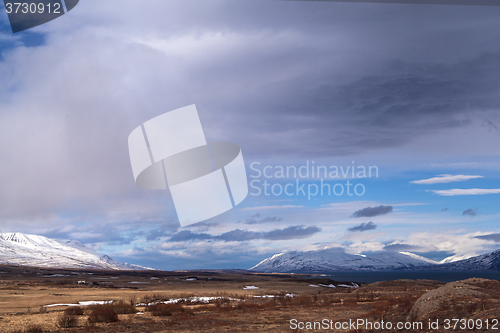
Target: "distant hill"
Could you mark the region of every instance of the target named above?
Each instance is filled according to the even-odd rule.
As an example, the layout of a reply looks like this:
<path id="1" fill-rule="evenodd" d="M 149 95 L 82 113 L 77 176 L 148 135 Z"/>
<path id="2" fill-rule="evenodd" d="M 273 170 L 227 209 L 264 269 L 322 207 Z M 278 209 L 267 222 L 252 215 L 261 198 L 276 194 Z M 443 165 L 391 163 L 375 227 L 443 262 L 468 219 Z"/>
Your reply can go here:
<path id="1" fill-rule="evenodd" d="M 249 270 L 265 272 L 316 272 L 339 271 L 362 270 L 366 271 L 381 270 L 385 270 L 406 269 L 437 264 L 436 262 L 410 253 L 402 252 L 384 252 L 368 256 L 347 254 L 340 248 L 329 248 L 324 250 L 303 252 L 295 251 L 278 254 L 264 260 Z"/>
<path id="2" fill-rule="evenodd" d="M 277 254 L 262 261 L 249 270 L 264 272 L 318 272 L 341 271 L 380 271 L 403 270 L 420 270 L 467 271 L 500 270 L 500 250 L 491 253 L 449 263 L 439 263 L 412 253 L 406 252 L 381 252 L 376 254 L 366 255 L 354 255 L 345 253 L 343 249 L 339 248 L 330 248 L 322 250 L 302 252 L 298 251 L 294 251 Z"/>
<path id="3" fill-rule="evenodd" d="M 433 269 L 437 270 L 462 271 L 467 271 L 474 270 L 478 271 L 487 270 L 495 270 L 500 271 L 500 250 L 493 251 L 494 252 L 473 257 L 466 259 L 453 262 L 449 263 L 444 263 Z"/>
<path id="4" fill-rule="evenodd" d="M 59 241 L 42 236 L 19 233 L 0 233 L 0 264 L 53 268 L 105 269 L 122 270 L 144 270 L 149 268 L 123 263 L 115 260 L 106 255 L 96 253 L 79 242 L 74 240 L 66 241 Z"/>

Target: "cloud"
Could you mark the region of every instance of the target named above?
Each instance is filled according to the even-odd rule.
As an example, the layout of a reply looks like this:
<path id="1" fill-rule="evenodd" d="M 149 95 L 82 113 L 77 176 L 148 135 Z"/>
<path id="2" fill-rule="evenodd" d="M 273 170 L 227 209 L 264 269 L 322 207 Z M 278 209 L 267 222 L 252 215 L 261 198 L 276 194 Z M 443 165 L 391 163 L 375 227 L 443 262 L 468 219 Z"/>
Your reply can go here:
<path id="1" fill-rule="evenodd" d="M 497 243 L 500 243 L 500 233 L 495 233 L 497 234 L 493 234 L 477 236 L 474 238 L 480 239 L 489 240 L 493 241 Z"/>
<path id="2" fill-rule="evenodd" d="M 483 176 L 475 175 L 441 175 L 439 176 L 427 179 L 413 181 L 409 183 L 418 184 L 433 184 L 446 183 L 455 182 L 466 181 L 471 179 L 484 178 Z"/>
<path id="3" fill-rule="evenodd" d="M 461 189 L 439 190 L 430 190 L 430 191 L 442 196 L 451 196 L 470 195 L 479 195 L 496 194 L 500 193 L 500 189 L 482 189 L 474 188 L 472 189 Z"/>
<path id="4" fill-rule="evenodd" d="M 421 247 L 414 245 L 404 244 L 397 243 L 393 244 L 389 244 L 385 246 L 384 245 L 384 250 L 397 252 L 406 251 L 417 251 L 422 248 Z"/>
<path id="5" fill-rule="evenodd" d="M 276 249 L 268 246 L 261 245 L 257 246 L 248 242 L 220 242 L 195 241 L 191 242 L 179 242 L 173 243 L 167 242 L 163 242 L 159 244 L 144 244 L 144 246 L 136 246 L 130 249 L 108 254 L 115 259 L 131 263 L 142 264 L 140 265 L 168 270 L 175 270 L 182 266 L 185 269 L 198 269 L 202 267 L 215 269 L 234 268 L 248 269 L 262 260 L 275 254 Z"/>
<path id="6" fill-rule="evenodd" d="M 237 229 L 218 235 L 213 235 L 205 233 L 192 233 L 191 231 L 183 230 L 173 235 L 169 240 L 169 242 L 178 242 L 200 240 L 209 240 L 229 242 L 230 241 L 235 241 L 239 242 L 262 239 L 269 240 L 284 240 L 306 238 L 311 236 L 321 231 L 321 229 L 314 226 L 305 228 L 302 226 L 291 226 L 291 227 L 264 232 L 256 232 Z"/>
<path id="7" fill-rule="evenodd" d="M 500 108 L 500 54 L 497 43 L 485 43 L 500 30 L 498 15 L 487 7 L 448 15 L 449 8 L 435 7 L 431 16 L 426 6 L 415 6 L 410 14 L 406 7 L 336 4 L 327 11 L 323 3 L 309 2 L 298 5 L 276 1 L 209 1 L 155 2 L 153 11 L 130 0 L 120 0 L 120 8 L 109 2 L 88 0 L 87 6 L 79 7 L 69 17 L 35 28 L 46 36 L 41 46 L 8 48 L 0 59 L 0 195 L 2 228 L 44 231 L 56 225 L 77 225 L 75 230 L 56 233 L 59 237 L 82 237 L 83 242 L 133 243 L 143 231 L 147 244 L 174 235 L 194 246 L 193 237 L 200 239 L 190 253 L 201 268 L 217 259 L 238 266 L 243 257 L 256 255 L 232 243 L 213 235 L 237 239 L 260 239 L 303 236 L 309 228 L 280 226 L 275 233 L 234 230 L 226 224 L 248 218 L 238 208 L 215 220 L 224 227 L 208 232 L 199 225 L 182 234 L 164 223 L 176 213 L 167 191 L 143 191 L 133 183 L 126 141 L 130 131 L 143 122 L 169 110 L 196 103 L 208 139 L 239 143 L 247 161 L 278 163 L 323 159 L 340 163 L 354 155 L 358 159 L 414 170 L 428 161 L 482 161 L 498 156 L 497 140 L 485 140 L 482 132 L 496 137 L 500 117 L 494 112 Z M 293 214 L 305 210 L 302 202 L 277 202 L 248 198 L 242 207 L 251 212 L 279 209 L 277 216 L 291 222 Z M 305 218 L 322 228 L 321 238 L 333 238 L 339 230 L 321 225 L 327 218 L 296 214 L 296 226 Z M 415 29 L 407 18 L 417 11 L 426 29 Z M 419 228 L 417 223 L 400 224 L 402 236 Z M 173 269 L 186 267 L 183 249 L 168 257 L 182 258 Z M 344 211 L 345 218 L 360 208 L 381 204 L 369 202 Z M 167 261 L 158 250 L 143 257 Z M 464 166 L 457 174 L 470 172 L 471 166 Z M 352 233 L 353 237 L 372 236 L 368 233 Z M 384 246 L 370 242 L 369 249 Z M 388 200 L 410 200 L 400 196 Z"/>
<path id="8" fill-rule="evenodd" d="M 348 228 L 347 230 L 351 232 L 361 232 L 371 230 L 373 230 L 377 228 L 377 225 L 374 223 L 370 221 L 371 222 L 363 223 L 359 224 L 359 225 Z"/>
<path id="9" fill-rule="evenodd" d="M 170 236 L 177 231 L 179 227 L 179 223 L 177 222 L 171 221 L 171 222 L 163 224 L 157 228 L 152 230 L 147 233 L 146 238 L 147 241 L 152 241 L 157 240 L 162 237 Z"/>
<path id="10" fill-rule="evenodd" d="M 251 207 L 243 208 L 242 211 L 248 211 L 261 210 L 278 209 L 282 209 L 299 208 L 303 208 L 306 206 L 300 205 L 275 205 L 273 206 L 267 206 Z"/>
<path id="11" fill-rule="evenodd" d="M 261 216 L 261 214 L 256 214 L 252 216 L 243 223 L 251 225 L 256 224 L 261 224 L 271 222 L 279 222 L 283 220 L 283 218 L 278 217 L 274 216 L 266 217 L 262 219 L 260 218 Z"/>
<path id="12" fill-rule="evenodd" d="M 198 240 L 203 240 L 214 239 L 214 236 L 211 235 L 206 233 L 194 233 L 188 230 L 183 230 L 173 235 L 169 240 L 171 242 L 180 242 Z"/>
<path id="13" fill-rule="evenodd" d="M 468 257 L 490 252 L 495 249 L 483 239 L 480 239 L 477 232 L 464 234 L 452 231 L 448 232 L 429 232 L 413 233 L 408 236 L 406 240 L 392 243 L 394 244 L 403 245 L 418 246 L 421 253 L 432 252 L 442 252 L 456 255 L 457 256 L 464 256 Z"/>
<path id="14" fill-rule="evenodd" d="M 463 211 L 462 215 L 475 216 L 477 215 L 477 209 L 468 209 L 464 211 Z"/>
<path id="15" fill-rule="evenodd" d="M 373 217 L 375 216 L 387 214 L 393 211 L 393 206 L 387 206 L 379 205 L 381 206 L 374 207 L 370 207 L 364 208 L 353 213 L 351 217 L 357 218 L 362 217 Z"/>

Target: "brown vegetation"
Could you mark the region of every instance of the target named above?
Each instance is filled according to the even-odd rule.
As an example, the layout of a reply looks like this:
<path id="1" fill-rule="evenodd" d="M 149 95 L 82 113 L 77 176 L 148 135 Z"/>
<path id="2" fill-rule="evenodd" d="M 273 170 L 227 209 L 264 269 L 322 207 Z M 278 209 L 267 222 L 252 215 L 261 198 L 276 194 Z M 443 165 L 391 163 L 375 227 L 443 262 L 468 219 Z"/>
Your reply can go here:
<path id="1" fill-rule="evenodd" d="M 89 316 L 88 319 L 89 323 L 95 324 L 96 323 L 108 323 L 115 322 L 119 321 L 117 313 L 114 310 L 106 308 L 98 308 L 100 309 L 93 310 Z"/>
<path id="2" fill-rule="evenodd" d="M 378 282 L 355 288 L 311 288 L 310 284 L 322 285 L 339 284 L 333 280 L 319 277 L 312 279 L 300 275 L 209 272 L 117 272 L 96 272 L 83 278 L 83 274 L 73 277 L 71 272 L 54 272 L 54 277 L 42 278 L 50 273 L 37 274 L 34 270 L 30 277 L 23 280 L 13 270 L 12 277 L 6 274 L 0 286 L 0 333 L 63 332 L 67 333 L 94 332 L 132 333 L 153 332 L 164 333 L 172 331 L 181 332 L 290 332 L 290 320 L 294 318 L 303 321 L 320 321 L 326 318 L 335 322 L 362 319 L 374 321 L 396 321 L 439 319 L 460 316 L 467 319 L 497 319 L 500 307 L 500 282 L 487 280 L 464 281 L 452 284 L 423 280 L 405 280 Z M 76 304 L 80 301 L 115 301 L 105 305 L 43 307 L 50 304 Z M 260 289 L 244 290 L 245 285 L 257 285 Z M 424 330 L 418 332 L 444 332 L 445 330 Z M 84 285 L 78 285 L 78 280 L 88 280 Z M 195 296 L 210 296 L 201 301 Z M 332 329 L 328 332 L 350 332 Z M 185 281 L 195 275 L 197 280 Z M 113 281 L 113 286 L 101 282 Z M 392 330 L 378 330 L 386 333 Z"/>

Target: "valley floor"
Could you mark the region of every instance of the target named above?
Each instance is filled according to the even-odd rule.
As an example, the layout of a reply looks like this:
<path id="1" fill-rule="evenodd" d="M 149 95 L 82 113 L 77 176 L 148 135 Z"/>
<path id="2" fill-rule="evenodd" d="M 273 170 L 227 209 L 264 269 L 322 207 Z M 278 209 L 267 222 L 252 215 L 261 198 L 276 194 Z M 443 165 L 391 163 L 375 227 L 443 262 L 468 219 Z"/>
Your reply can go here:
<path id="1" fill-rule="evenodd" d="M 295 274 L 260 274 L 244 272 L 207 271 L 171 272 L 84 271 L 5 267 L 0 278 L 0 332 L 12 333 L 67 332 L 115 332 L 119 333 L 148 332 L 357 332 L 468 332 L 476 331 L 500 332 L 500 323 L 495 326 L 495 320 L 500 320 L 500 281 L 473 279 L 446 284 L 428 280 L 402 280 L 355 285 L 350 281 L 338 282 L 319 276 L 313 277 Z M 77 308 L 58 304 L 77 304 L 85 301 Z M 466 326 L 462 329 L 462 323 L 447 320 L 463 319 Z M 114 302 L 100 306 L 99 302 Z M 106 317 L 117 312 L 117 317 Z M 353 322 L 360 323 L 359 327 L 353 326 Z"/>

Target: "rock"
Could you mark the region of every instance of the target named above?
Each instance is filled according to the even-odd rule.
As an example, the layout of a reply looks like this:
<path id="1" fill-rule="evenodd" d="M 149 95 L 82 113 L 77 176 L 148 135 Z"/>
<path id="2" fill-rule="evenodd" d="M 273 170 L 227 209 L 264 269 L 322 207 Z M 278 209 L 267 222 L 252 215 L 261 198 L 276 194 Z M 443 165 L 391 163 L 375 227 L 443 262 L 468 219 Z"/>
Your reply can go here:
<path id="1" fill-rule="evenodd" d="M 455 305 L 455 307 L 470 304 L 474 304 L 491 297 L 491 290 L 500 290 L 500 282 L 494 280 L 490 280 L 479 278 L 471 278 L 466 280 L 453 282 L 447 284 L 434 290 L 428 292 L 421 296 L 415 303 L 411 310 L 407 320 L 412 320 L 421 319 L 430 315 L 438 311 L 446 311 Z"/>

